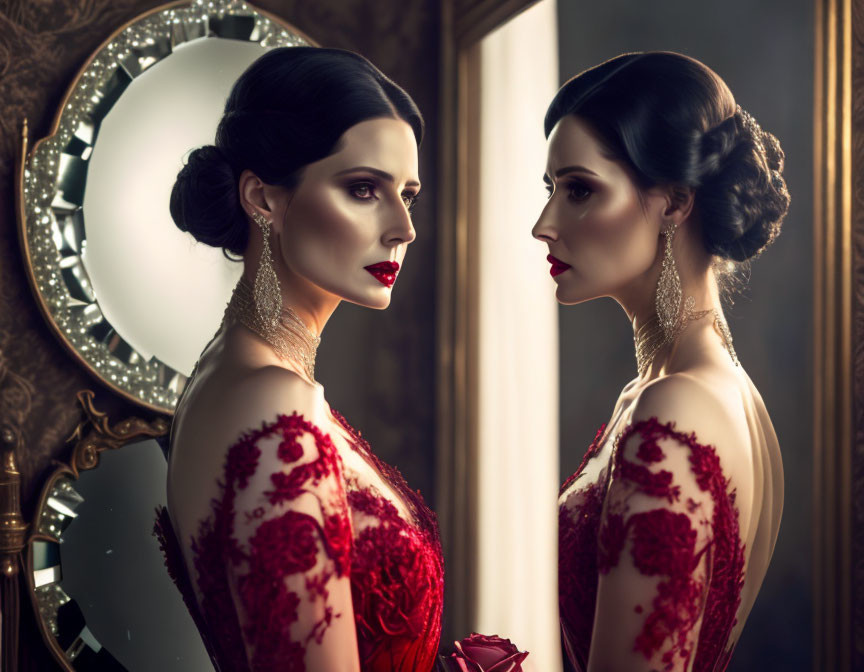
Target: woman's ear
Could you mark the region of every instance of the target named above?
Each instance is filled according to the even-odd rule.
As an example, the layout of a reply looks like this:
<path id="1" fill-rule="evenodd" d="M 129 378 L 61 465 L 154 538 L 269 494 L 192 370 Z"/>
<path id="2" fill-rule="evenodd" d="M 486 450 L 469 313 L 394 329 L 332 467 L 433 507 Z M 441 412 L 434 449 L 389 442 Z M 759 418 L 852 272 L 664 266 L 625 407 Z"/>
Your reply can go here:
<path id="1" fill-rule="evenodd" d="M 694 190 L 688 187 L 672 186 L 666 189 L 666 206 L 663 211 L 662 215 L 666 226 L 676 226 L 681 224 L 689 217 L 692 212 L 695 198 L 695 194 Z"/>
<path id="2" fill-rule="evenodd" d="M 640 192 L 644 211 L 650 215 L 651 219 L 659 224 L 658 236 L 671 229 L 675 229 L 689 218 L 693 210 L 695 195 L 694 190 L 687 187 L 656 185 Z"/>
<path id="3" fill-rule="evenodd" d="M 250 217 L 256 212 L 268 220 L 276 233 L 280 232 L 286 211 L 294 195 L 294 190 L 282 186 L 267 184 L 251 171 L 247 169 L 242 172 L 239 178 L 238 187 L 241 207 Z"/>
<path id="4" fill-rule="evenodd" d="M 241 208 L 250 216 L 256 212 L 265 217 L 268 221 L 272 221 L 273 216 L 266 199 L 264 182 L 259 178 L 250 170 L 247 169 L 242 171 L 238 183 L 238 191 Z"/>

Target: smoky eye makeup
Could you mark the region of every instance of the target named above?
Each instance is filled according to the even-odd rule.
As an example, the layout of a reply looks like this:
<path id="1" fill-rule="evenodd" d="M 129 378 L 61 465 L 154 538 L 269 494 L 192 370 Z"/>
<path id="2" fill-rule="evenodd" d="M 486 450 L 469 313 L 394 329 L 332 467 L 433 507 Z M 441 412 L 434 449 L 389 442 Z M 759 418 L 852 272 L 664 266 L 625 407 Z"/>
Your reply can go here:
<path id="1" fill-rule="evenodd" d="M 595 190 L 585 181 L 571 177 L 572 178 L 562 179 L 557 189 L 564 190 L 567 194 L 569 200 L 576 202 L 582 202 L 588 199 Z M 544 175 L 545 188 L 547 192 L 547 198 L 551 198 L 556 189 L 550 180 Z"/>
<path id="2" fill-rule="evenodd" d="M 401 195 L 403 202 L 409 213 L 412 212 L 420 195 L 419 192 L 413 191 L 404 191 Z"/>
<path id="3" fill-rule="evenodd" d="M 582 202 L 588 199 L 594 191 L 587 183 L 581 180 L 571 178 L 571 179 L 566 180 L 564 186 L 567 192 L 569 200 L 576 202 Z"/>
<path id="4" fill-rule="evenodd" d="M 348 193 L 355 199 L 359 201 L 371 202 L 379 200 L 378 194 L 380 186 L 376 181 L 366 178 L 350 182 L 347 186 Z M 419 191 L 408 190 L 401 192 L 400 197 L 407 210 L 411 212 L 419 196 Z"/>
<path id="5" fill-rule="evenodd" d="M 377 200 L 377 193 L 378 185 L 373 181 L 366 179 L 353 181 L 347 185 L 347 192 L 354 198 L 361 201 L 372 201 Z"/>

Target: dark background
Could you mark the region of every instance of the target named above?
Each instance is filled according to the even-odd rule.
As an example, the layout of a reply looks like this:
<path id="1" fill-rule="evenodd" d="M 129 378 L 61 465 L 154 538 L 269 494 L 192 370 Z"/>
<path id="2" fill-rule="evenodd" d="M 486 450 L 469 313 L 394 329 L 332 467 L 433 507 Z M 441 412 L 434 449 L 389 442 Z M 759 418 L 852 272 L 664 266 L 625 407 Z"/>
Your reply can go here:
<path id="1" fill-rule="evenodd" d="M 727 82 L 739 104 L 779 139 L 786 155 L 785 177 L 793 200 L 780 237 L 753 265 L 749 282 L 726 313 L 740 361 L 762 394 L 778 435 L 784 461 L 786 491 L 783 518 L 772 563 L 728 670 L 734 672 L 757 670 L 808 671 L 812 669 L 812 574 L 812 393 L 813 85 L 813 3 L 806 0 L 662 0 L 582 2 L 559 0 L 559 50 L 561 83 L 585 69 L 626 51 L 675 50 L 703 61 Z M 561 387 L 561 479 L 575 471 L 598 426 L 607 421 L 622 386 L 636 375 L 632 330 L 622 309 L 609 298 L 587 304 L 560 307 Z"/>

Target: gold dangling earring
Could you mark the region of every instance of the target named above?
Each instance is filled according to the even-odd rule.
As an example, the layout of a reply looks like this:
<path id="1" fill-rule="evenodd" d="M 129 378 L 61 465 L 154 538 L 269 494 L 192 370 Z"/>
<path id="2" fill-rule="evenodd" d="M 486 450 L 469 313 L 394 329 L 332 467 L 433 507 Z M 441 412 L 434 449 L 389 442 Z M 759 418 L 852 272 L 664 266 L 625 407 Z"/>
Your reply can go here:
<path id="1" fill-rule="evenodd" d="M 664 341 L 669 342 L 674 338 L 678 330 L 679 321 L 681 310 L 682 288 L 680 279 L 672 252 L 672 243 L 676 229 L 675 225 L 664 230 L 665 246 L 661 273 L 658 280 L 655 298 L 655 306 L 658 319 L 664 335 Z"/>
<path id="2" fill-rule="evenodd" d="M 253 289 L 253 297 L 256 315 L 265 336 L 273 336 L 277 331 L 282 311 L 282 301 L 281 292 L 275 270 L 269 241 L 270 227 L 270 222 L 259 213 L 255 212 L 252 216 L 253 220 L 260 227 L 263 237 L 263 245 Z"/>

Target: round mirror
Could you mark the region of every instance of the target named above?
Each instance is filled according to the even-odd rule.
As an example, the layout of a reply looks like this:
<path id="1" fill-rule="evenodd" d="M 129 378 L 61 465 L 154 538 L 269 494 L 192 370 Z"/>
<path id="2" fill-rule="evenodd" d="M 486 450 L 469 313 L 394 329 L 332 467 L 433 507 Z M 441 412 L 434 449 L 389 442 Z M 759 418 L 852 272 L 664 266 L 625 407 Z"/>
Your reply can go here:
<path id="1" fill-rule="evenodd" d="M 53 132 L 22 158 L 19 180 L 19 218 L 26 263 L 42 311 L 60 339 L 89 370 L 117 392 L 151 410 L 171 413 L 200 352 L 218 328 L 222 313 L 243 266 L 224 257 L 220 250 L 197 244 L 173 225 L 168 208 L 171 187 L 187 153 L 198 146 L 211 143 L 232 82 L 267 48 L 313 44 L 303 34 L 247 4 L 230 0 L 200 1 L 185 5 L 174 4 L 146 13 L 117 32 L 98 49 L 73 82 L 54 121 Z"/>

